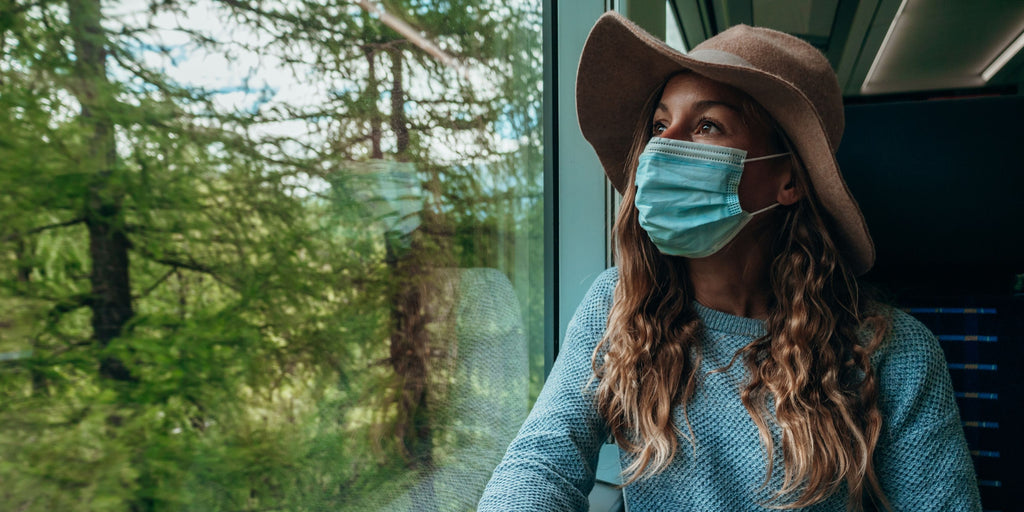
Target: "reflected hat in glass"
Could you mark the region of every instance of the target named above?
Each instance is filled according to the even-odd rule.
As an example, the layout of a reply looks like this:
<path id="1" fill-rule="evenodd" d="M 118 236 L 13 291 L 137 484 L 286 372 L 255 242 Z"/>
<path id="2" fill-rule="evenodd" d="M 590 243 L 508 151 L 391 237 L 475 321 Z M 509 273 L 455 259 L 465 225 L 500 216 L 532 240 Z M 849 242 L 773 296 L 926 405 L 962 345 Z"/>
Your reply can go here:
<path id="1" fill-rule="evenodd" d="M 841 174 L 834 156 L 845 128 L 841 93 L 836 76 L 824 55 L 811 45 L 796 37 L 774 30 L 743 25 L 734 26 L 700 44 L 687 54 L 675 50 L 617 13 L 610 12 L 601 16 L 589 34 L 582 53 L 577 74 L 576 97 L 578 120 L 584 137 L 594 148 L 610 181 L 621 193 L 628 182 L 626 167 L 634 132 L 647 99 L 674 74 L 686 69 L 739 89 L 763 106 L 785 132 L 808 171 L 814 190 L 832 221 L 841 250 L 857 275 L 866 272 L 874 264 L 875 250 L 864 219 Z"/>

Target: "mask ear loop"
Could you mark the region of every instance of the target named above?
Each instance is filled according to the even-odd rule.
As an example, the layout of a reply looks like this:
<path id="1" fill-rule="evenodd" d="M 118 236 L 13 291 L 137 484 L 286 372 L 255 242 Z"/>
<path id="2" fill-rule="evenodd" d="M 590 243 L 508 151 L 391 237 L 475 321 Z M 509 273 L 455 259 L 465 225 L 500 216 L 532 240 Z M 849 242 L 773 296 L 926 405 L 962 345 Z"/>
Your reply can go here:
<path id="1" fill-rule="evenodd" d="M 770 159 L 777 158 L 783 156 L 789 155 L 791 152 L 786 152 L 764 156 L 744 159 L 744 163 L 754 162 L 757 161 Z"/>
<path id="2" fill-rule="evenodd" d="M 744 162 L 745 163 L 763 160 L 772 159 L 791 154 L 791 152 L 785 152 L 781 153 L 758 157 L 745 159 Z M 750 213 L 751 218 L 752 217 L 765 212 L 780 205 L 781 204 L 776 202 L 766 207 L 754 212 Z"/>
<path id="3" fill-rule="evenodd" d="M 777 202 L 761 209 L 757 211 L 748 214 L 752 217 L 765 212 L 781 205 Z"/>

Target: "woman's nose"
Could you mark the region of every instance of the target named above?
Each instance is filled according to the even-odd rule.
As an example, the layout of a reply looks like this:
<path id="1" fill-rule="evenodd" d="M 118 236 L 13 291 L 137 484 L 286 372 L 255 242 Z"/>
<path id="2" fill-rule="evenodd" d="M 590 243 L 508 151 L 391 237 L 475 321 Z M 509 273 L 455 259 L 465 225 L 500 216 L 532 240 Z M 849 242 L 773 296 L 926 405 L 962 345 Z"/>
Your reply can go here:
<path id="1" fill-rule="evenodd" d="M 659 134 L 660 137 L 678 140 L 683 140 L 692 142 L 689 135 L 688 131 L 683 129 L 680 123 L 674 123 L 667 127 L 666 127 L 664 131 Z"/>

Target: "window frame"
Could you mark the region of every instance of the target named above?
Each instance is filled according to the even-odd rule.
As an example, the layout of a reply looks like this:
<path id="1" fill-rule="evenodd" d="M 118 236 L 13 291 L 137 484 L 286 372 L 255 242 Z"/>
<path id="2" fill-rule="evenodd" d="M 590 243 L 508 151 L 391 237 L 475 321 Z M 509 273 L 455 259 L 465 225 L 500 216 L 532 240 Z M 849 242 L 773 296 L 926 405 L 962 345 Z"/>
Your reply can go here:
<path id="1" fill-rule="evenodd" d="M 577 121 L 575 102 L 576 69 L 581 52 L 591 27 L 604 12 L 614 10 L 624 14 L 657 36 L 665 38 L 665 0 L 543 0 L 544 101 L 544 161 L 545 341 L 545 378 L 549 374 L 573 313 L 598 275 L 613 264 L 613 251 L 610 235 L 620 196 L 604 175 L 601 165 L 592 147 L 583 137 Z M 569 15 L 559 16 L 562 6 Z"/>
<path id="2" fill-rule="evenodd" d="M 570 0 L 543 0 L 544 98 L 544 149 L 545 351 L 544 379 L 549 374 L 573 314 L 597 276 L 614 264 L 611 230 L 621 196 L 606 178 L 595 152 L 580 131 L 576 116 L 575 95 L 577 65 L 589 31 L 598 18 L 606 11 L 615 10 L 632 19 L 656 36 L 665 37 L 665 0 Z M 621 484 L 616 444 L 605 444 L 602 448 L 597 470 L 597 483 L 592 497 L 592 509 L 614 510 L 621 506 L 621 494 L 611 486 Z M 566 6 L 567 16 L 559 16 L 561 6 Z"/>

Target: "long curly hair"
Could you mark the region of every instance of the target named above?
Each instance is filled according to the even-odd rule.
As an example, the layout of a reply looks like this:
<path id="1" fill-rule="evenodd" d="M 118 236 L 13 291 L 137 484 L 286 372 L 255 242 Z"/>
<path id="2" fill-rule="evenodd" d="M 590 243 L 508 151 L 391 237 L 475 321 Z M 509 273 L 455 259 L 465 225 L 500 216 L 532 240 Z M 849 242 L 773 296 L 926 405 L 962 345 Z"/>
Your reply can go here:
<path id="1" fill-rule="evenodd" d="M 767 473 L 762 488 L 767 486 L 774 470 L 772 424 L 780 430 L 784 469 L 783 484 L 765 504 L 782 510 L 819 503 L 846 485 L 849 510 L 861 510 L 866 502 L 889 509 L 871 461 L 881 430 L 877 385 L 870 358 L 888 334 L 889 319 L 881 308 L 873 306 L 838 250 L 828 218 L 823 213 L 806 170 L 786 136 L 762 107 L 749 97 L 742 107 L 748 122 L 761 122 L 773 128 L 782 151 L 791 150 L 794 182 L 805 195 L 798 203 L 778 209 L 779 229 L 773 241 L 770 280 L 772 302 L 766 324 L 767 334 L 739 350 L 725 369 L 742 359 L 748 376 L 740 398 L 757 427 L 767 455 Z M 605 335 L 592 356 L 598 407 L 620 447 L 633 455 L 631 464 L 622 471 L 626 484 L 662 472 L 677 454 L 680 436 L 697 448 L 686 410 L 701 379 L 700 319 L 692 306 L 694 295 L 685 259 L 661 254 L 639 225 L 633 181 L 639 155 L 651 137 L 650 122 L 661 93 L 658 89 L 648 101 L 635 134 L 627 166 L 629 180 L 613 229 L 619 277 Z M 682 405 L 685 425 L 674 424 L 672 410 Z"/>

